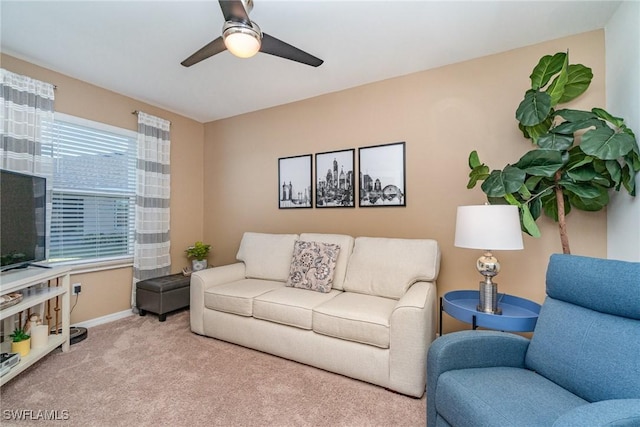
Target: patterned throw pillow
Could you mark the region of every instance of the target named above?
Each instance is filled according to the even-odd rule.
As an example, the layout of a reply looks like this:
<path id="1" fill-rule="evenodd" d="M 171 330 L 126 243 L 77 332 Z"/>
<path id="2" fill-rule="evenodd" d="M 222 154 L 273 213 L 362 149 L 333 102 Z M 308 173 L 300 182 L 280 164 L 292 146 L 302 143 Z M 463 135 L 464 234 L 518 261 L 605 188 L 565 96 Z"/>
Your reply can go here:
<path id="1" fill-rule="evenodd" d="M 297 240 L 294 246 L 294 252 L 290 268 L 290 273 L 287 281 L 286 286 L 312 290 L 325 293 L 330 292 L 332 288 L 334 272 L 340 248 L 338 244 L 330 244 L 319 242 L 311 242 Z"/>

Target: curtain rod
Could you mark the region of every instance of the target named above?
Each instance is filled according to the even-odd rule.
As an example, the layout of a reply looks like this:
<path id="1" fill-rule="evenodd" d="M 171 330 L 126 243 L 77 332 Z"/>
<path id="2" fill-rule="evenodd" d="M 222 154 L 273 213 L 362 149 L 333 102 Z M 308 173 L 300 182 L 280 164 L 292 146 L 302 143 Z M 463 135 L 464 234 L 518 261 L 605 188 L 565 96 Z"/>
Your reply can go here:
<path id="1" fill-rule="evenodd" d="M 135 110 L 130 114 L 137 115 L 138 115 L 140 111 L 139 110 Z M 169 124 L 173 124 L 171 123 L 173 122 L 169 121 L 168 120 Z"/>

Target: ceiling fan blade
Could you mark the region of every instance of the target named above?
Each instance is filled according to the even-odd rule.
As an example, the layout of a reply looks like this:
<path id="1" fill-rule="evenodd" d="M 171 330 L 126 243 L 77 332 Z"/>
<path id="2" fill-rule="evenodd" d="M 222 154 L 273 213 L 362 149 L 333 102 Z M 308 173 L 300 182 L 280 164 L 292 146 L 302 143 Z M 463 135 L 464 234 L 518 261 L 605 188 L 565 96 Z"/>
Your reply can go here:
<path id="1" fill-rule="evenodd" d="M 219 3 L 222 10 L 225 21 L 239 21 L 248 23 L 250 20 L 246 10 L 241 0 L 219 0 Z"/>
<path id="2" fill-rule="evenodd" d="M 186 67 L 189 67 L 201 61 L 226 50 L 226 47 L 222 38 L 223 37 L 218 37 L 193 54 L 182 62 L 180 64 Z"/>
<path id="3" fill-rule="evenodd" d="M 260 52 L 284 58 L 315 67 L 320 66 L 324 61 L 291 45 L 265 33 L 263 35 Z"/>

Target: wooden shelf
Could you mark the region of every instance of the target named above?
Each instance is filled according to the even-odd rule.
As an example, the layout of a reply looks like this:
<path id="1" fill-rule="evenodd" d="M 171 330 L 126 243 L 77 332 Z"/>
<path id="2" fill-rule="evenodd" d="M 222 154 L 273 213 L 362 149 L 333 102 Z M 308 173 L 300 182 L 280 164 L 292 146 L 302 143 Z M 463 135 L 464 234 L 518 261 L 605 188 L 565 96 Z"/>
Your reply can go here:
<path id="1" fill-rule="evenodd" d="M 69 339 L 62 334 L 53 335 L 49 335 L 47 345 L 36 349 L 31 349 L 28 355 L 24 357 L 21 357 L 20 363 L 12 368 L 9 372 L 0 378 L 0 386 L 3 385 L 34 364 L 46 355 L 65 343 Z M 6 342 L 2 344 L 2 352 L 11 352 L 11 342 Z"/>
<path id="2" fill-rule="evenodd" d="M 53 287 L 51 288 L 45 288 L 22 290 L 23 298 L 21 302 L 2 310 L 1 317 L 3 319 L 35 306 L 57 296 L 59 296 L 65 293 L 64 287 Z"/>

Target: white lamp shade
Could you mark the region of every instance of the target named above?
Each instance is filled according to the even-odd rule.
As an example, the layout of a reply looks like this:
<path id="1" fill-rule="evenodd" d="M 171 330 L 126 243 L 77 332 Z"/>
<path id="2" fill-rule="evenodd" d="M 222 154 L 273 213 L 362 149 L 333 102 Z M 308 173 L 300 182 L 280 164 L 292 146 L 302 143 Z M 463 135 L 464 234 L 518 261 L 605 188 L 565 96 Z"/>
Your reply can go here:
<path id="1" fill-rule="evenodd" d="M 491 250 L 518 250 L 523 249 L 523 244 L 518 207 L 510 205 L 476 205 L 472 206 L 461 206 L 457 208 L 455 239 L 454 246 L 464 248 Z"/>

